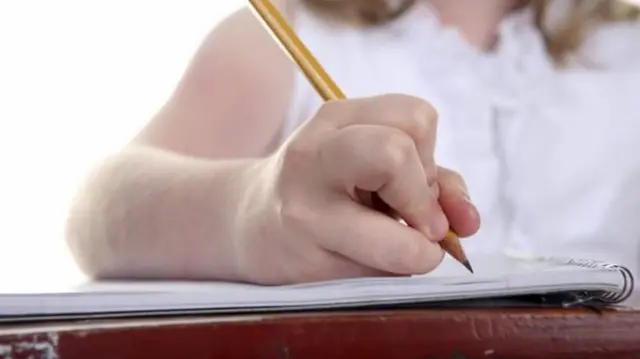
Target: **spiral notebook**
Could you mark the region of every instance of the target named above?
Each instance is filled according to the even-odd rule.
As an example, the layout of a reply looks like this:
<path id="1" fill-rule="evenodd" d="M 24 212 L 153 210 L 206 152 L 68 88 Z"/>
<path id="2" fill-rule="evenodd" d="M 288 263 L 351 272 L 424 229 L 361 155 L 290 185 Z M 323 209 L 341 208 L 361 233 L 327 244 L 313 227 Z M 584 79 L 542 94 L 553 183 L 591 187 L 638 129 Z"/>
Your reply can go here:
<path id="1" fill-rule="evenodd" d="M 507 255 L 493 256 L 480 256 L 472 259 L 476 273 L 472 275 L 451 259 L 446 259 L 438 269 L 429 274 L 410 277 L 347 279 L 286 286 L 262 286 L 233 283 L 212 282 L 120 281 L 93 282 L 66 289 L 4 292 L 0 294 L 0 319 L 83 316 L 131 316 L 197 312 L 218 313 L 237 313 L 302 310 L 324 310 L 348 308 L 371 308 L 407 306 L 506 305 L 545 305 L 560 306 L 583 305 L 610 305 L 620 303 L 632 295 L 634 279 L 630 270 L 624 266 L 587 260 L 533 257 L 513 252 Z"/>

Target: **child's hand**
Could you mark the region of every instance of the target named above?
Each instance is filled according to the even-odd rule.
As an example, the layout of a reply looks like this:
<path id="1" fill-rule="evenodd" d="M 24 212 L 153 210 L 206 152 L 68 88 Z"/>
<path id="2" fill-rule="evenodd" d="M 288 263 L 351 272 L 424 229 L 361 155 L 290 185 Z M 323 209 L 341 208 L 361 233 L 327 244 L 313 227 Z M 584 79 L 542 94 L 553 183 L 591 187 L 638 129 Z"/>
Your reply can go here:
<path id="1" fill-rule="evenodd" d="M 248 192 L 239 218 L 236 248 L 238 269 L 245 280 L 268 284 L 292 283 L 371 275 L 408 275 L 429 272 L 439 265 L 444 254 L 437 242 L 443 239 L 450 225 L 461 236 L 471 235 L 479 228 L 478 210 L 468 201 L 463 180 L 453 172 L 437 167 L 433 159 L 438 115 L 426 101 L 402 95 L 387 95 L 377 97 L 327 103 L 307 124 L 303 126 L 271 157 L 260 166 L 254 185 Z M 376 192 L 409 226 L 370 208 L 368 192 Z"/>

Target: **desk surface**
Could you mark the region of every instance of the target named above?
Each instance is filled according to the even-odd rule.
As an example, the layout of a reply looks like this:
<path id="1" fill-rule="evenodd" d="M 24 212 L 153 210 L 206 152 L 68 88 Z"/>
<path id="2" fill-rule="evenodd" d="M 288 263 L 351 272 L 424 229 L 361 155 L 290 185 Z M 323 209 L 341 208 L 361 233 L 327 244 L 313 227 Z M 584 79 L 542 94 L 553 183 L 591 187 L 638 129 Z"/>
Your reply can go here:
<path id="1" fill-rule="evenodd" d="M 552 310 L 548 309 L 496 309 L 446 310 L 439 309 L 417 310 L 224 316 L 62 322 L 58 323 L 38 323 L 0 327 L 0 358 L 58 358 L 62 359 L 141 358 L 252 358 L 295 359 L 335 358 L 452 359 L 495 358 L 513 359 L 538 358 L 581 358 L 640 358 L 640 309 L 622 308 L 599 313 L 583 309 Z"/>

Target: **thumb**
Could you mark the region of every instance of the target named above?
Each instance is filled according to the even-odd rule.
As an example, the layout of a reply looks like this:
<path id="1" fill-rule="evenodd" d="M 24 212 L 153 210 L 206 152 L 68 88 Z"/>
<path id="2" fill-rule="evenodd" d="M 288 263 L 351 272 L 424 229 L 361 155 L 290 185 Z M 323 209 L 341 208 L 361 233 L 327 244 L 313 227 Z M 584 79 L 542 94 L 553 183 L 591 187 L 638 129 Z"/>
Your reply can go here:
<path id="1" fill-rule="evenodd" d="M 481 222 L 479 213 L 477 209 L 470 200 L 468 193 L 467 187 L 462 177 L 456 172 L 444 168 L 438 167 L 439 203 L 448 219 L 451 227 L 460 237 L 467 237 L 475 234 L 478 230 Z"/>

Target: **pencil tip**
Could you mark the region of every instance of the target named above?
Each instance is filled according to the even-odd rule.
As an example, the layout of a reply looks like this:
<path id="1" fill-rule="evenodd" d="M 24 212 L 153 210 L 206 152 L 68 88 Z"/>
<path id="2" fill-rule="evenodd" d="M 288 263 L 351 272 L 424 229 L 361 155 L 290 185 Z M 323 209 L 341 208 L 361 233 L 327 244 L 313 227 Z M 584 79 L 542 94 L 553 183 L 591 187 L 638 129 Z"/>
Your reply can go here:
<path id="1" fill-rule="evenodd" d="M 472 267 L 469 261 L 464 261 L 462 264 L 473 274 L 474 272 Z"/>

